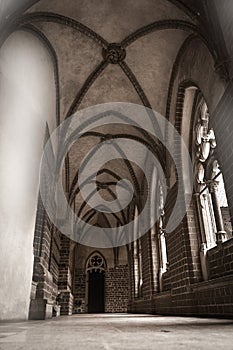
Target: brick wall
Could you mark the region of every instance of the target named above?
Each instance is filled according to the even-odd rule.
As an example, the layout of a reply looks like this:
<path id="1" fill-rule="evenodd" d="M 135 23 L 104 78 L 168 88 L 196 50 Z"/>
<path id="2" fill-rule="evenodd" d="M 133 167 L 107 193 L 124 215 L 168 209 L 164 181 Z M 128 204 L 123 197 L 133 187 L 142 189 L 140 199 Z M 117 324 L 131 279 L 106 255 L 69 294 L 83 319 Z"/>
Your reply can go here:
<path id="1" fill-rule="evenodd" d="M 140 313 L 147 314 L 151 314 L 155 313 L 153 302 L 153 300 L 135 299 L 134 301 L 130 301 L 129 303 L 128 310 L 129 313 L 140 314 Z"/>
<path id="2" fill-rule="evenodd" d="M 77 267 L 75 270 L 74 292 L 74 313 L 84 313 L 87 311 L 86 308 L 86 276 L 85 271 L 81 268 Z"/>
<path id="3" fill-rule="evenodd" d="M 155 294 L 149 299 L 144 297 L 138 298 L 130 298 L 129 303 L 129 311 L 136 313 L 152 313 L 168 315 L 190 315 L 233 317 L 233 239 L 226 241 L 211 249 L 207 253 L 208 281 L 203 281 L 202 279 L 200 266 L 197 235 L 199 230 L 195 224 L 195 207 L 191 205 L 186 216 L 179 226 L 175 229 L 173 233 L 167 236 L 167 245 L 169 264 L 169 269 L 163 276 L 163 292 L 159 292 Z"/>
<path id="4" fill-rule="evenodd" d="M 128 303 L 129 285 L 129 273 L 127 265 L 121 265 L 119 266 L 110 268 L 105 271 L 105 312 L 112 313 L 120 313 L 127 312 Z M 73 313 L 84 313 L 88 311 L 86 307 L 86 298 L 88 291 L 86 288 L 88 288 L 88 284 L 86 284 L 86 277 L 85 270 L 76 266 L 75 272 L 74 293 L 74 300 Z"/>
<path id="5" fill-rule="evenodd" d="M 63 235 L 61 235 L 61 250 L 60 252 L 61 256 L 59 266 L 59 272 L 58 287 L 60 292 L 59 303 L 61 306 L 61 315 L 71 315 L 73 310 L 73 305 L 72 282 L 72 265 L 71 267 L 72 261 L 72 250 L 71 243 L 70 239 Z"/>
<path id="6" fill-rule="evenodd" d="M 214 317 L 233 317 L 233 306 L 232 302 L 233 292 L 233 282 L 232 277 L 220 277 L 220 278 L 195 284 L 192 285 L 189 292 L 183 293 L 175 296 L 171 291 L 156 296 L 153 301 L 153 312 L 155 313 L 169 315 L 183 315 L 190 316 L 192 315 Z"/>
<path id="7" fill-rule="evenodd" d="M 52 311 L 52 305 L 55 304 L 58 293 L 58 279 L 59 273 L 60 251 L 60 233 L 56 230 L 54 226 L 50 221 L 44 209 L 40 196 L 39 195 L 38 202 L 34 241 L 34 262 L 32 282 L 32 287 L 34 291 L 31 295 L 31 301 L 29 313 L 29 317 L 32 319 L 40 319 L 48 316 L 45 310 L 48 304 Z"/>
<path id="8" fill-rule="evenodd" d="M 72 315 L 73 311 L 73 298 L 74 300 L 72 293 L 69 291 L 63 291 L 60 293 L 59 300 L 59 304 L 61 305 L 60 314 L 63 315 Z"/>
<path id="9" fill-rule="evenodd" d="M 59 278 L 58 285 L 60 290 L 71 290 L 71 277 L 70 268 L 69 263 L 70 265 L 70 239 L 63 235 L 61 237 L 61 257 L 59 265 Z"/>
<path id="10" fill-rule="evenodd" d="M 128 302 L 128 265 L 121 265 L 114 268 L 110 268 L 106 271 L 105 276 L 105 312 L 118 313 L 122 313 L 127 312 Z"/>
<path id="11" fill-rule="evenodd" d="M 53 281 L 57 284 L 58 284 L 59 272 L 60 254 L 61 244 L 61 240 L 60 236 L 61 236 L 60 232 L 58 230 L 54 230 L 51 241 L 50 261 L 49 262 L 49 270 L 53 277 Z"/>
<path id="12" fill-rule="evenodd" d="M 139 300 L 135 300 L 134 302 L 130 302 L 129 307 L 129 311 L 135 313 L 148 313 L 166 315 L 200 316 L 213 317 L 233 317 L 233 280 L 232 275 L 213 279 L 208 281 L 196 283 L 189 286 L 189 291 L 185 290 L 176 294 L 172 290 L 160 293 L 154 296 L 151 301 Z"/>
<path id="13" fill-rule="evenodd" d="M 213 279 L 222 276 L 233 275 L 233 239 L 231 239 L 213 248 L 207 252 L 208 271 L 209 279 Z"/>
<path id="14" fill-rule="evenodd" d="M 54 227 L 51 223 L 44 209 L 40 196 L 39 195 L 38 203 L 36 223 L 35 227 L 34 244 L 34 262 L 33 279 L 37 284 L 36 292 L 35 297 L 45 299 L 50 302 L 55 301 L 58 291 L 58 278 L 59 272 L 60 250 L 60 234 Z"/>
<path id="15" fill-rule="evenodd" d="M 151 237 L 150 233 L 146 233 L 141 239 L 142 259 L 142 273 L 143 279 L 142 294 L 144 299 L 146 300 L 151 299 L 151 295 L 153 290 L 153 281 L 152 264 L 152 260 L 151 241 Z"/>
<path id="16" fill-rule="evenodd" d="M 169 315 L 195 315 L 219 317 L 233 317 L 233 238 L 218 245 L 207 252 L 207 260 L 208 280 L 203 282 L 200 261 L 200 232 L 196 212 L 194 199 L 184 218 L 177 228 L 171 233 L 166 236 L 169 267 L 168 271 L 163 275 L 163 292 L 156 293 L 149 301 L 144 298 L 130 298 L 129 305 L 129 311 L 133 312 L 144 313 L 148 312 Z M 211 116 L 210 122 L 215 131 L 217 142 L 217 157 L 223 174 L 232 221 L 233 215 L 233 153 L 232 140 L 233 120 L 232 116 L 233 106 L 233 84 L 230 83 L 222 99 L 214 112 Z M 168 194 L 165 209 L 165 216 L 167 220 L 171 214 L 175 201 L 177 192 L 175 184 Z M 129 259 L 131 265 L 133 263 L 132 259 Z M 179 122 L 176 126 L 179 131 Z M 133 266 L 130 267 L 133 272 Z"/>
<path id="17" fill-rule="evenodd" d="M 194 209 L 192 205 L 183 221 L 176 229 L 173 233 L 167 236 L 167 244 L 169 264 L 169 269 L 163 276 L 163 281 L 164 291 L 151 296 L 151 300 L 146 300 L 146 298 L 130 299 L 129 306 L 129 311 L 139 313 L 152 313 L 168 315 L 190 315 L 233 317 L 233 238 L 227 241 L 218 245 L 207 252 L 208 280 L 202 281 L 199 256 L 197 235 L 198 233 L 194 218 Z"/>

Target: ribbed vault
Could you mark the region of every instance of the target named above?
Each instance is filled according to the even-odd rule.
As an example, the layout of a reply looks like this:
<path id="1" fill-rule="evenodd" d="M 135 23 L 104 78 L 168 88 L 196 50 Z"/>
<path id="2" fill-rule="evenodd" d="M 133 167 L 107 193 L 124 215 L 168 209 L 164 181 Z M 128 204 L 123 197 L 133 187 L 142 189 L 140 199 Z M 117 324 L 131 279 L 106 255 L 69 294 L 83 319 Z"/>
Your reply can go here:
<path id="1" fill-rule="evenodd" d="M 202 29 L 206 19 L 203 10 L 198 1 L 159 0 L 115 1 L 87 1 L 69 1 L 69 7 L 61 0 L 30 1 L 25 5 L 28 10 L 15 20 L 10 22 L 7 30 L 12 31 L 19 29 L 29 31 L 38 37 L 46 46 L 53 60 L 57 100 L 57 125 L 80 109 L 107 102 L 125 102 L 136 103 L 152 109 L 169 118 L 172 89 L 177 72 L 178 63 L 185 49 L 194 38 L 198 38 L 206 44 L 214 59 L 219 60 L 213 42 L 208 39 L 208 31 Z M 164 168 L 166 163 L 165 151 L 159 142 L 145 131 L 133 126 L 109 126 L 96 128 L 83 135 L 70 149 L 66 157 L 64 172 L 64 185 L 69 203 L 74 207 L 77 214 L 88 222 L 103 227 L 122 225 L 130 220 L 128 208 L 113 214 L 100 213 L 97 208 L 90 208 L 81 196 L 78 181 L 80 166 L 87 153 L 91 151 L 87 162 L 94 162 L 96 152 L 100 150 L 102 140 L 127 139 L 136 141 L 155 154 Z M 127 178 L 133 185 L 135 201 L 142 205 L 145 198 L 145 178 L 142 170 L 146 163 L 146 153 L 141 155 L 141 168 L 134 163 L 124 158 L 124 152 L 119 146 L 115 146 L 120 159 L 108 162 L 99 170 L 96 184 L 97 190 L 106 201 L 117 199 L 115 188 L 118 181 Z M 158 128 L 153 113 L 149 113 L 148 117 L 157 132 Z M 96 182 L 92 173 L 81 186 Z M 158 131 L 164 133 L 165 129 Z"/>

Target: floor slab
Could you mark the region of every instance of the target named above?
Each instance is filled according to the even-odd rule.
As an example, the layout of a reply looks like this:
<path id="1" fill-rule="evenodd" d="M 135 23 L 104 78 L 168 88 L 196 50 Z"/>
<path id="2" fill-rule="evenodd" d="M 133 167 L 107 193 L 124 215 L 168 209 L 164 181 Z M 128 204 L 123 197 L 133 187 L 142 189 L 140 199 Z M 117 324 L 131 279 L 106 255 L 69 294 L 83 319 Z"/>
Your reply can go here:
<path id="1" fill-rule="evenodd" d="M 233 350 L 233 320 L 227 320 L 155 316 L 145 315 L 115 314 L 75 315 L 68 317 L 61 317 L 43 321 L 33 321 L 13 323 L 0 323 L 0 350 L 35 350 L 39 349 L 58 350 L 68 350 L 72 349 L 85 350 L 119 350 L 138 349 L 142 350 L 193 349 L 215 349 Z"/>

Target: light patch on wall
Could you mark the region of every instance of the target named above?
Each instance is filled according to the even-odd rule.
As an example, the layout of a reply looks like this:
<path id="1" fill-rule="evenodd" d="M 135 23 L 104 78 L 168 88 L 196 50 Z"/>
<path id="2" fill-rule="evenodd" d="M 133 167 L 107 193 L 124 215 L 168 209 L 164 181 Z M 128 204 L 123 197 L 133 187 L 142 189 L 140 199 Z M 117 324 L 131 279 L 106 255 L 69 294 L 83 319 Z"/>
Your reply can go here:
<path id="1" fill-rule="evenodd" d="M 33 243 L 36 208 L 38 195 L 39 171 L 45 132 L 46 119 L 52 129 L 55 125 L 55 94 L 53 70 L 49 55 L 43 45 L 29 33 L 21 32 L 15 32 L 4 44 L 0 53 L 0 86 L 1 90 L 0 97 L 0 177 L 1 187 L 0 210 L 1 241 L 0 250 L 0 274 L 5 282 L 0 291 L 0 299 L 1 317 L 5 319 L 26 319 L 28 311 L 33 262 Z"/>

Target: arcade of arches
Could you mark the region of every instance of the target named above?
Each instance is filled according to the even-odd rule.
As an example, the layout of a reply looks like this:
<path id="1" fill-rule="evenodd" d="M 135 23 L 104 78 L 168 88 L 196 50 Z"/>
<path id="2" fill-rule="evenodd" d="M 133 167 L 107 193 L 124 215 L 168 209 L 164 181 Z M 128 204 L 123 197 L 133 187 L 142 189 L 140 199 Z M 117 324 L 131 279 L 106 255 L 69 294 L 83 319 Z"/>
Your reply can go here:
<path id="1" fill-rule="evenodd" d="M 233 207 L 233 148 L 232 131 L 233 87 L 232 83 L 233 61 L 233 40 L 232 3 L 228 0 L 136 0 L 100 1 L 71 0 L 67 3 L 61 0 L 8 2 L 2 9 L 0 63 L 0 139 L 1 190 L 0 219 L 1 232 L 0 257 L 0 320 L 43 319 L 61 315 L 88 313 L 144 313 L 148 314 L 233 317 L 233 242 L 232 229 Z M 131 125 L 104 125 L 89 129 L 68 149 L 62 169 L 64 193 L 71 207 L 78 217 L 96 229 L 119 228 L 134 221 L 133 232 L 135 239 L 122 246 L 94 247 L 78 243 L 62 233 L 48 215 L 39 191 L 41 158 L 46 141 L 57 127 L 77 111 L 106 102 L 126 102 L 150 108 L 159 113 L 174 126 L 187 148 L 192 162 L 192 170 L 183 163 L 181 143 L 176 136 L 161 129 L 166 141 L 174 151 L 175 159 L 158 140 L 147 131 Z M 88 152 L 99 149 L 100 144 L 117 138 L 134 141 L 149 149 L 158 159 L 166 179 L 164 184 L 158 171 L 142 151 L 139 165 L 123 157 L 123 148 L 117 147 L 118 157 L 105 163 L 98 171 L 95 184 L 105 203 L 117 199 L 116 183 L 125 179 L 131 183 L 134 192 L 132 200 L 126 207 L 113 213 L 89 206 L 82 196 L 78 181 L 79 169 Z M 193 186 L 190 203 L 182 220 L 168 234 L 166 227 L 177 203 L 178 193 L 181 188 L 178 206 L 184 206 L 186 195 L 186 184 L 193 174 Z M 138 219 L 147 199 L 151 203 L 148 220 L 152 222 L 148 231 L 140 237 Z M 178 176 L 175 164 L 181 164 L 182 177 Z M 150 176 L 146 181 L 144 168 L 148 169 Z M 94 181 L 92 175 L 83 186 Z M 148 180 L 152 188 L 148 192 Z M 55 207 L 60 199 L 56 198 Z"/>

